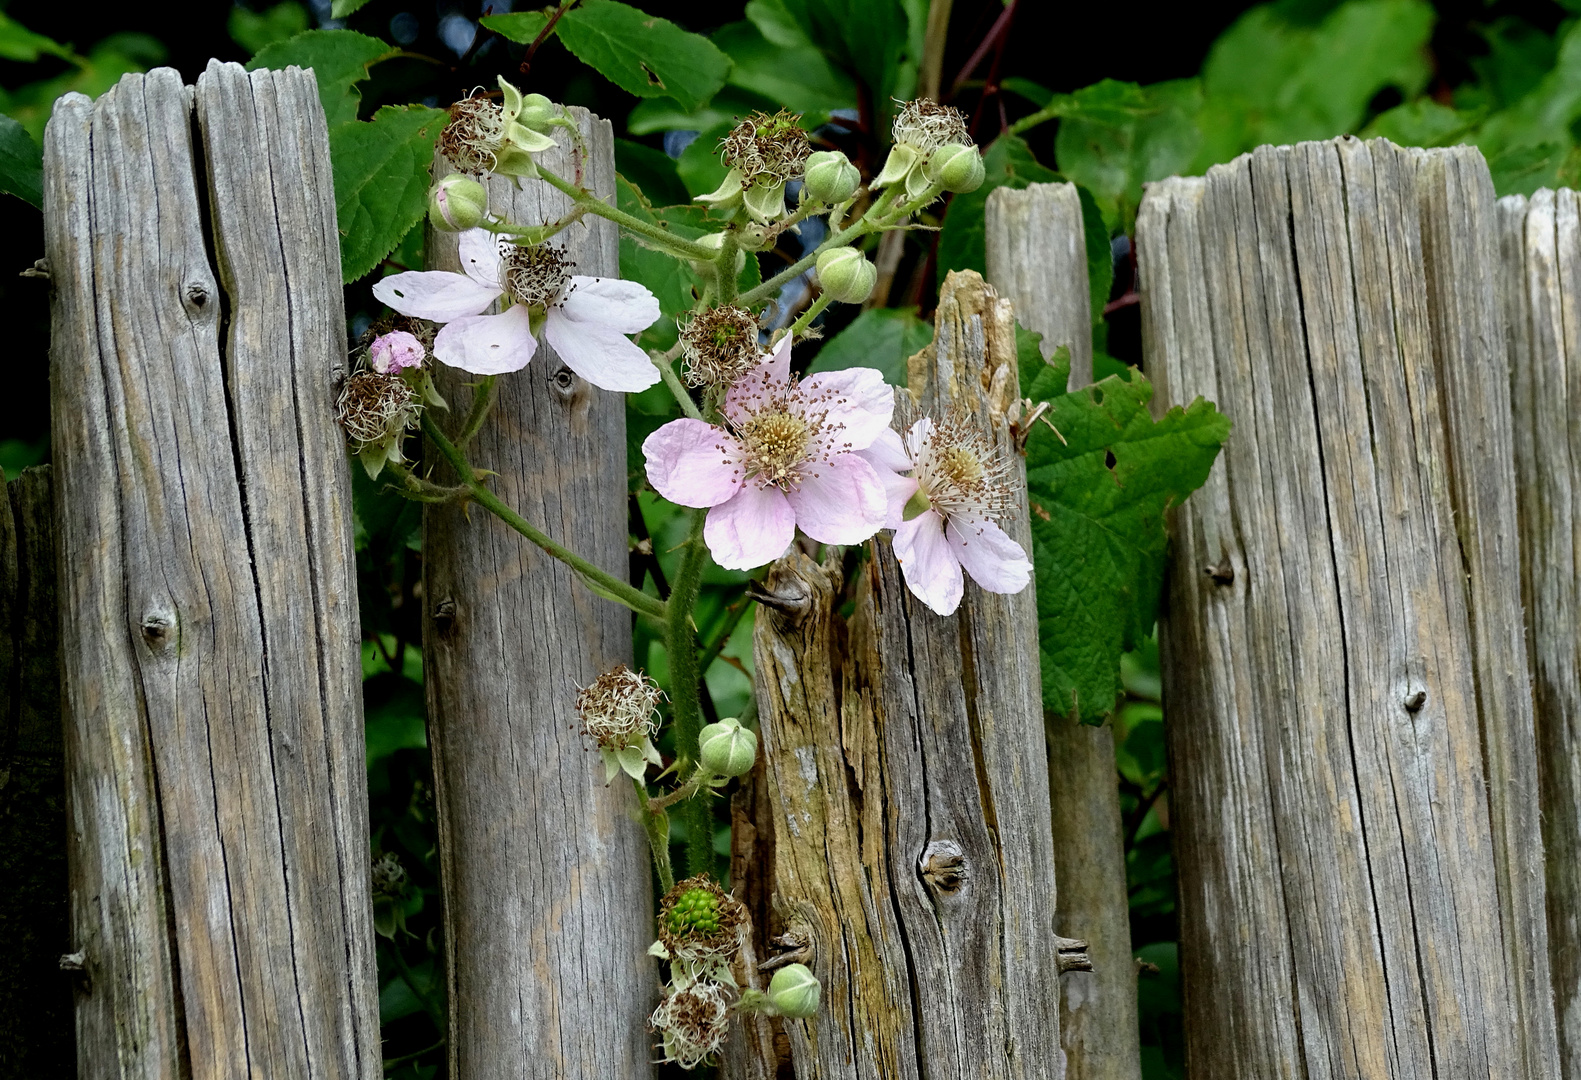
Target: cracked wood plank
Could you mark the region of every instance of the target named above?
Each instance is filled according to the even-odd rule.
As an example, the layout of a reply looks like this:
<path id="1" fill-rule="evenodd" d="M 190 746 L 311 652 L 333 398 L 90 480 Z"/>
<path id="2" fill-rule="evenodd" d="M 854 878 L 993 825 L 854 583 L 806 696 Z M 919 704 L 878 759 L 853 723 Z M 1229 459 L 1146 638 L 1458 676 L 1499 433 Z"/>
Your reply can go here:
<path id="1" fill-rule="evenodd" d="M 426 507 L 424 519 L 425 660 L 443 876 L 451 1027 L 451 1075 L 463 1079 L 499 1076 L 507 1061 L 513 1077 L 637 1077 L 651 1074 L 653 1051 L 645 1020 L 657 1000 L 657 972 L 646 950 L 654 935 L 648 850 L 628 783 L 604 784 L 598 761 L 575 726 L 576 689 L 631 656 L 631 613 L 591 593 L 568 567 L 539 550 L 490 514 L 457 506 Z M 615 575 L 627 572 L 627 487 L 624 397 L 591 386 L 568 370 L 544 342 L 528 367 L 500 379 L 498 403 L 468 452 L 476 466 L 497 471 L 492 488 L 531 522 Z M 521 224 L 551 221 L 571 208 L 564 196 L 542 181 L 487 178 L 493 209 Z M 619 270 L 616 228 L 591 216 L 560 235 L 578 275 L 615 275 Z M 612 202 L 615 185 L 610 123 L 573 108 L 589 147 L 587 186 Z M 466 415 L 472 376 L 440 367 L 435 382 L 453 408 L 442 424 Z M 456 235 L 428 232 L 428 268 L 459 270 Z M 573 174 L 572 152 L 564 146 L 541 159 L 563 177 Z M 453 171 L 440 159 L 436 176 Z"/>
<path id="2" fill-rule="evenodd" d="M 824 984 L 823 1008 L 811 1021 L 778 1021 L 777 1053 L 799 1078 L 1063 1078 L 1061 1049 L 1053 852 L 1038 675 L 1034 591 L 998 597 L 969 584 L 958 614 L 940 618 L 909 596 L 887 541 L 880 540 L 855 585 L 855 611 L 848 623 L 835 615 L 844 597 L 838 563 L 824 568 L 795 553 L 771 567 L 754 637 L 764 763 L 752 789 L 738 803 L 737 866 L 755 855 L 761 875 L 746 887 L 758 929 L 757 953 L 803 955 Z M 934 344 L 911 360 L 911 391 L 930 413 L 957 409 L 1009 453 L 1004 414 L 1014 392 L 1015 351 L 1011 307 L 971 272 L 946 278 Z M 741 1076 L 773 1075 L 783 1062 L 762 1062 L 754 1039 Z M 1011 536 L 1030 544 L 1025 514 L 1003 523 Z"/>
<path id="3" fill-rule="evenodd" d="M 1491 191 L 1483 164 L 1453 152 L 1413 153 L 1377 139 L 1261 148 L 1200 178 L 1151 185 L 1138 219 L 1146 358 L 1163 406 L 1205 394 L 1237 424 L 1205 488 L 1179 511 L 1162 645 L 1175 787 L 1188 1064 L 1194 1074 L 1233 1078 L 1421 1077 L 1552 1076 L 1552 1042 L 1531 873 L 1537 839 L 1513 824 L 1532 820 L 1530 704 L 1513 616 L 1512 507 L 1495 473 L 1476 474 L 1510 429 L 1487 373 L 1502 369 L 1493 284 L 1477 259 L 1488 256 Z M 1234 577 L 1203 573 L 1228 564 Z"/>
<path id="4" fill-rule="evenodd" d="M 1581 516 L 1577 495 L 1581 473 L 1581 359 L 1581 322 L 1577 316 L 1577 299 L 1581 294 L 1581 200 L 1573 190 L 1543 190 L 1528 197 L 1512 196 L 1499 200 L 1500 286 L 1509 356 L 1515 433 L 1514 459 L 1523 561 L 1522 594 L 1529 621 L 1527 635 L 1540 747 L 1543 833 L 1547 846 L 1547 921 L 1561 1056 L 1551 1076 L 1581 1077 L 1581 874 L 1578 842 L 1581 832 L 1581 622 L 1577 619 L 1581 595 L 1575 540 Z"/>
<path id="5" fill-rule="evenodd" d="M 1068 972 L 1062 983 L 1061 1035 L 1071 1080 L 1140 1080 L 1140 1056 L 1137 1011 L 1137 973 L 1131 947 L 1128 892 L 1112 725 L 1092 726 L 1045 714 L 1056 866 L 1059 883 L 1057 922 L 1060 931 L 1087 942 L 1093 970 Z M 1074 184 L 1034 184 L 1019 191 L 1004 186 L 989 194 L 986 212 L 987 280 L 1012 302 L 1021 326 L 1041 333 L 1045 359 L 1064 344 L 1071 352 L 1070 389 L 1092 382 L 1092 312 L 1081 204 Z"/>
<path id="6" fill-rule="evenodd" d="M 326 129 L 312 73 L 211 64 L 193 91 L 169 68 L 127 77 L 95 103 L 73 93 L 58 101 L 46 136 L 45 223 L 53 286 L 52 376 L 63 692 L 69 785 L 73 945 L 86 955 L 76 1001 L 80 1077 L 375 1077 L 381 1074 L 371 911 L 358 626 L 346 451 L 333 417 L 333 392 L 345 369 L 344 319 Z"/>

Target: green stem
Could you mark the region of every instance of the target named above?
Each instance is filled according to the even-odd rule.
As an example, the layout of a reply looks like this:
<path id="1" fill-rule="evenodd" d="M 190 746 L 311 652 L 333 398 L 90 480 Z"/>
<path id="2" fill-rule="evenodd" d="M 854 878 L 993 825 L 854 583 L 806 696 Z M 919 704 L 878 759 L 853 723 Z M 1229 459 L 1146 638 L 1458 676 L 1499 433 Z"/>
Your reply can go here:
<path id="1" fill-rule="evenodd" d="M 650 800 L 643 781 L 633 780 L 642 814 L 643 822 L 662 891 L 666 893 L 674 886 L 674 875 L 669 848 L 669 831 L 668 815 Z"/>
<path id="2" fill-rule="evenodd" d="M 441 1037 L 438 1042 L 422 1050 L 411 1053 L 394 1058 L 386 1059 L 382 1062 L 384 1072 L 388 1072 L 403 1065 L 417 1060 L 444 1047 L 447 1042 L 447 1038 Z"/>
<path id="3" fill-rule="evenodd" d="M 388 942 L 389 952 L 393 955 L 399 974 L 428 1013 L 435 1024 L 437 1030 L 443 1035 L 447 1030 L 447 1022 L 444 1009 L 437 1005 L 418 984 L 414 973 L 409 966 L 396 941 Z"/>
<path id="4" fill-rule="evenodd" d="M 712 664 L 717 659 L 741 620 L 751 605 L 751 598 L 744 594 L 739 599 L 729 606 L 701 650 L 700 667 L 705 675 Z"/>
<path id="5" fill-rule="evenodd" d="M 661 377 L 683 411 L 689 418 L 701 420 L 702 414 L 687 388 L 676 374 L 671 364 L 671 357 L 667 354 L 661 356 L 650 354 L 650 358 L 660 372 Z"/>
<path id="6" fill-rule="evenodd" d="M 465 456 L 443 433 L 426 412 L 422 417 L 423 430 L 440 453 L 450 464 L 469 491 L 472 499 L 543 550 L 568 565 L 582 577 L 583 581 L 601 595 L 627 606 L 638 613 L 668 621 L 669 608 L 666 603 L 644 593 L 557 543 L 529 523 L 477 479 L 475 471 Z M 692 599 L 685 602 L 689 613 Z"/>
<path id="7" fill-rule="evenodd" d="M 806 332 L 813 320 L 833 302 L 832 296 L 826 292 L 822 292 L 813 302 L 802 315 L 788 329 L 793 338 Z"/>
<path id="8" fill-rule="evenodd" d="M 682 257 L 707 262 L 714 262 L 719 254 L 718 250 L 680 237 L 661 227 L 647 222 L 610 206 L 581 188 L 560 177 L 540 164 L 538 168 L 539 175 L 549 184 L 571 197 L 577 206 L 613 222 L 625 229 L 654 241 L 664 249 Z"/>
<path id="9" fill-rule="evenodd" d="M 467 496 L 468 490 L 463 486 L 447 487 L 435 484 L 417 475 L 403 465 L 389 461 L 385 466 L 385 470 L 398 477 L 402 486 L 394 489 L 404 497 L 414 501 L 429 503 L 444 503 L 458 500 Z"/>
<path id="10" fill-rule="evenodd" d="M 749 308 L 775 295 L 781 287 L 815 264 L 819 254 L 828 249 L 847 245 L 850 241 L 872 232 L 879 231 L 887 222 L 882 220 L 897 198 L 899 185 L 895 185 L 885 190 L 858 221 L 831 236 L 816 249 L 758 286 L 741 295 L 737 300 L 738 305 Z"/>
<path id="11" fill-rule="evenodd" d="M 497 399 L 498 393 L 497 376 L 488 375 L 483 377 L 474 389 L 471 408 L 455 441 L 458 449 L 464 451 L 469 442 L 481 428 Z"/>
<path id="12" fill-rule="evenodd" d="M 735 268 L 736 256 L 740 249 L 735 231 L 731 230 L 725 233 L 722 241 L 718 260 L 715 265 L 718 292 L 721 304 L 729 304 L 735 300 L 738 289 L 739 272 Z"/>
<path id="13" fill-rule="evenodd" d="M 684 553 L 668 599 L 664 638 L 669 665 L 671 705 L 679 774 L 695 761 L 702 724 L 702 709 L 699 689 L 701 674 L 692 617 L 708 555 L 703 535 L 707 509 L 693 511 L 693 518 Z M 680 809 L 688 827 L 687 868 L 692 875 L 709 870 L 713 862 L 711 811 L 705 800 L 688 800 Z"/>
<path id="14" fill-rule="evenodd" d="M 653 811 L 665 811 L 671 806 L 689 799 L 699 791 L 703 784 L 712 774 L 698 764 L 689 778 L 679 787 L 668 794 L 650 801 L 649 806 Z"/>
<path id="15" fill-rule="evenodd" d="M 1068 95 L 1056 95 L 1049 105 L 1017 121 L 1007 129 L 1007 134 L 1015 135 L 1046 122 L 1060 117 L 1070 111 L 1072 102 Z"/>

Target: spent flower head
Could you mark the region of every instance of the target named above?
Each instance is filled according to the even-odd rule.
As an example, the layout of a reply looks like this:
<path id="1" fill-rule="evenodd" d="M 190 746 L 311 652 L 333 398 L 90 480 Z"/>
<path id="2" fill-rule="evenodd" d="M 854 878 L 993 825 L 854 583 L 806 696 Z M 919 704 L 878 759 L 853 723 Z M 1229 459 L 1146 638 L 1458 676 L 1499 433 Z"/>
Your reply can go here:
<path id="1" fill-rule="evenodd" d="M 347 437 L 352 450 L 359 458 L 371 477 L 376 478 L 386 463 L 400 463 L 404 461 L 402 446 L 407 431 L 417 423 L 423 409 L 418 394 L 399 374 L 365 369 L 353 372 L 345 381 L 336 400 L 336 416 Z"/>
<path id="2" fill-rule="evenodd" d="M 650 1017 L 650 1026 L 662 1035 L 665 1062 L 673 1062 L 688 1070 L 695 1068 L 720 1050 L 728 1033 L 729 993 L 723 985 L 703 979 L 683 987 L 668 987 L 665 998 Z"/>
<path id="3" fill-rule="evenodd" d="M 450 119 L 439 138 L 439 148 L 461 173 L 493 172 L 500 175 L 533 177 L 538 173 L 530 155 L 557 146 L 551 137 L 521 121 L 525 102 L 520 92 L 501 77 L 499 81 L 503 105 L 494 103 L 479 90 L 450 107 Z"/>
<path id="4" fill-rule="evenodd" d="M 733 305 L 721 305 L 694 315 L 680 330 L 684 378 L 690 386 L 728 387 L 758 364 L 760 357 L 758 320 L 747 309 Z"/>
<path id="5" fill-rule="evenodd" d="M 662 760 L 651 740 L 658 729 L 658 707 L 664 695 L 654 680 L 621 664 L 600 676 L 577 693 L 576 708 L 585 732 L 597 745 L 605 764 L 607 784 L 622 769 L 635 780 L 643 780 L 648 764 L 662 765 Z"/>
<path id="6" fill-rule="evenodd" d="M 802 176 L 811 152 L 808 136 L 799 124 L 800 116 L 782 109 L 773 115 L 757 111 L 744 119 L 720 142 L 721 158 L 729 171 L 717 191 L 695 199 L 716 210 L 733 210 L 743 206 L 751 220 L 761 223 L 770 222 L 785 215 L 784 192 L 786 182 Z"/>
<path id="7" fill-rule="evenodd" d="M 981 177 L 969 186 L 951 187 L 951 183 L 965 184 L 970 178 L 964 162 L 952 169 L 948 178 L 928 170 L 929 161 L 936 156 L 953 160 L 960 153 L 952 147 L 970 147 L 975 152 L 963 112 L 927 99 L 918 99 L 905 104 L 895 119 L 893 129 L 894 144 L 882 170 L 871 186 L 874 190 L 898 183 L 903 184 L 906 198 L 917 198 L 934 185 L 950 190 L 969 190 L 981 182 Z"/>
<path id="8" fill-rule="evenodd" d="M 746 908 L 705 874 L 699 874 L 677 883 L 662 899 L 658 919 L 658 939 L 649 952 L 670 961 L 673 985 L 684 986 L 696 981 L 709 981 L 735 986 L 731 966 L 739 951 L 739 928 L 747 922 Z"/>

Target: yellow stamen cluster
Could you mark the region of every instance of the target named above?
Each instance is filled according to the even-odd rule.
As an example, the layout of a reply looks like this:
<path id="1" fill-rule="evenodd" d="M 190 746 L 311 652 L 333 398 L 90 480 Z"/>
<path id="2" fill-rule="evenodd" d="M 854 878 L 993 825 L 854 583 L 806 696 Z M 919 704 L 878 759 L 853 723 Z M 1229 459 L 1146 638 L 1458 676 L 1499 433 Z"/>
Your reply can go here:
<path id="1" fill-rule="evenodd" d="M 946 517 L 998 519 L 1016 506 L 1009 462 L 971 422 L 957 417 L 934 423 L 919 445 L 911 448 L 919 490 L 929 501 L 934 509 Z"/>

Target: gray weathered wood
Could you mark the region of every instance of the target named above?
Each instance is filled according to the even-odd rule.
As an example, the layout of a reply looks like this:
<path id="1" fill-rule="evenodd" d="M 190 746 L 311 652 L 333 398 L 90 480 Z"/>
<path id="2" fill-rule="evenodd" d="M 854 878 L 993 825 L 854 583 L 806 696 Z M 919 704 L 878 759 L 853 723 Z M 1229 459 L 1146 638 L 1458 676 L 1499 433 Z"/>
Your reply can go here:
<path id="1" fill-rule="evenodd" d="M 1136 1080 L 1140 1077 L 1135 968 L 1131 948 L 1128 893 L 1112 728 L 1084 725 L 1053 715 L 1046 718 L 1056 867 L 1059 881 L 1057 924 L 1062 933 L 1086 941 L 1094 970 L 1068 972 L 1063 982 L 1061 1032 L 1071 1080 Z M 1013 303 L 1018 322 L 1041 334 L 1045 358 L 1063 344 L 1071 350 L 1071 389 L 1092 382 L 1092 316 L 1083 222 L 1079 197 L 1073 184 L 1035 184 L 1019 191 L 1003 186 L 989 195 L 986 214 L 988 281 Z"/>
<path id="2" fill-rule="evenodd" d="M 1523 561 L 1522 593 L 1529 619 L 1528 638 L 1542 770 L 1543 835 L 1547 844 L 1548 925 L 1562 1067 L 1550 1076 L 1581 1077 L 1581 880 L 1581 640 L 1581 595 L 1575 541 L 1581 517 L 1581 459 L 1577 418 L 1581 413 L 1581 322 L 1576 313 L 1581 292 L 1581 208 L 1575 191 L 1544 189 L 1528 199 L 1515 195 L 1499 201 L 1500 281 L 1509 354 L 1515 434 L 1515 467 Z"/>
<path id="3" fill-rule="evenodd" d="M 59 958 L 70 950 L 65 850 L 66 822 L 62 732 L 60 712 L 52 498 L 49 466 L 29 469 L 5 486 L 9 496 L 0 504 L 0 880 L 6 883 L 0 894 L 0 963 L 0 1080 L 63 1080 L 76 1074 L 70 976 L 60 970 Z"/>
<path id="4" fill-rule="evenodd" d="M 985 214 L 987 280 L 1014 304 L 1017 319 L 1024 328 L 1043 334 L 1041 349 L 1046 359 L 1062 344 L 1071 348 L 1070 388 L 1083 387 L 1093 382 L 1092 307 L 1082 211 L 1076 186 L 1068 183 L 1031 185 L 1024 189 L 996 188 L 988 197 Z"/>
<path id="5" fill-rule="evenodd" d="M 759 924 L 759 956 L 801 949 L 824 985 L 824 1004 L 815 1020 L 781 1022 L 796 1077 L 1062 1078 L 1053 857 L 1038 675 L 1033 591 L 998 597 L 969 585 L 957 615 L 940 618 L 909 596 L 887 542 L 879 541 L 857 585 L 855 611 L 847 627 L 834 616 L 839 573 L 794 554 L 772 567 L 765 587 L 772 598 L 758 616 L 755 649 L 766 793 L 748 831 L 759 855 L 768 915 Z M 949 275 L 941 296 L 935 343 L 912 359 L 911 387 L 929 413 L 959 409 L 1009 451 L 1004 412 L 1013 394 L 1014 342 L 1011 308 L 973 273 Z M 1025 513 L 1004 522 L 1008 533 L 1029 544 Z"/>
<path id="6" fill-rule="evenodd" d="M 1474 365 L 1502 366 L 1492 283 L 1475 260 L 1487 256 L 1492 193 L 1476 160 L 1347 139 L 1258 150 L 1197 179 L 1151 185 L 1138 220 L 1146 355 L 1163 406 L 1209 395 L 1238 425 L 1205 488 L 1179 511 L 1163 646 L 1174 782 L 1189 1063 L 1194 1075 L 1237 1078 L 1551 1076 L 1552 1052 L 1533 913 L 1532 845 L 1513 823 L 1532 820 L 1531 792 L 1511 770 L 1531 757 L 1518 634 L 1512 634 L 1511 507 L 1490 478 L 1456 475 L 1479 467 L 1508 423 Z"/>
<path id="7" fill-rule="evenodd" d="M 649 860 L 629 784 L 604 785 L 601 767 L 574 726 L 576 689 L 632 655 L 630 612 L 593 594 L 565 567 L 485 512 L 430 507 L 425 516 L 425 660 L 445 894 L 446 950 L 451 1007 L 451 1075 L 459 1080 L 483 1077 L 635 1077 L 648 1074 L 653 1053 L 645 1021 L 657 999 L 657 968 L 645 950 L 654 937 Z M 475 464 L 498 472 L 491 486 L 524 517 L 614 574 L 628 566 L 624 397 L 592 387 L 566 369 L 544 342 L 527 369 L 500 378 L 496 409 L 468 451 Z M 543 183 L 488 179 L 493 209 L 522 224 L 550 221 L 569 210 L 569 200 Z M 618 274 L 617 231 L 603 219 L 589 218 L 560 236 L 580 275 Z M 588 186 L 609 199 L 614 191 L 613 141 L 609 123 L 573 109 L 589 143 Z M 440 368 L 436 381 L 457 415 L 465 415 L 472 376 Z M 429 232 L 429 268 L 458 269 L 456 236 Z M 568 148 L 544 155 L 547 166 L 568 177 L 574 166 Z"/>
<path id="8" fill-rule="evenodd" d="M 96 103 L 74 94 L 58 101 L 46 138 L 46 245 L 55 288 L 52 363 L 63 691 L 70 799 L 73 945 L 86 955 L 77 1003 L 80 1077 L 375 1077 L 381 1074 L 372 934 L 358 630 L 347 461 L 331 402 L 345 367 L 344 321 L 326 129 L 311 72 L 255 72 L 214 64 L 192 91 L 168 68 L 124 79 Z M 203 152 L 192 145 L 194 100 Z"/>

